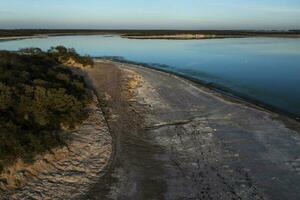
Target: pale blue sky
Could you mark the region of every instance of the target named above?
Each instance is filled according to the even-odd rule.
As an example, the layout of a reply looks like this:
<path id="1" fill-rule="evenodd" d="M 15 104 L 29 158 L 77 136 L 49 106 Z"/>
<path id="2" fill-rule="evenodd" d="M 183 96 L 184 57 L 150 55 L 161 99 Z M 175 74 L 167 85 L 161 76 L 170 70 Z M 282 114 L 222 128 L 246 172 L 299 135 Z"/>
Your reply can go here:
<path id="1" fill-rule="evenodd" d="M 111 29 L 117 28 L 124 29 L 209 29 L 295 29 L 300 29 L 300 0 L 0 0 L 0 28 L 88 28 Z"/>

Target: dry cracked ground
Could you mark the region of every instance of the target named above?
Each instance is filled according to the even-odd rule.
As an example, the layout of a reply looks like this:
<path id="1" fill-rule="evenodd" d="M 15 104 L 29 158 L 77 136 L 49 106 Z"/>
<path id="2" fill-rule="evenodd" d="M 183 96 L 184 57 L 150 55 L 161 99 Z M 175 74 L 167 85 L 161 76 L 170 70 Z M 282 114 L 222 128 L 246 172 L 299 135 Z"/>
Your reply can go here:
<path id="1" fill-rule="evenodd" d="M 110 171 L 95 184 L 90 191 L 81 197 L 81 199 L 214 199 L 265 199 L 280 200 L 284 199 L 295 200 L 300 199 L 300 146 L 299 123 L 242 102 L 238 102 L 172 75 L 133 65 L 125 64 L 102 60 L 98 60 L 98 64 L 92 71 L 88 72 L 95 85 L 99 95 L 102 94 L 107 100 L 107 108 L 108 122 L 114 134 L 115 147 L 114 158 Z M 99 79 L 105 76 L 105 81 Z"/>

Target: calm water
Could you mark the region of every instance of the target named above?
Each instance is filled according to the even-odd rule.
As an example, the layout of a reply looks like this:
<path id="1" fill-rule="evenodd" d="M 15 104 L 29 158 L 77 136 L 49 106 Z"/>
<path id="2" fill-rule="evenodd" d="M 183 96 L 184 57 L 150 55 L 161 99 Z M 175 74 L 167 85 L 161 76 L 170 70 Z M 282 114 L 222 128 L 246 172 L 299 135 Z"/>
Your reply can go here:
<path id="1" fill-rule="evenodd" d="M 64 45 L 68 47 L 73 47 L 82 54 L 88 54 L 94 56 L 119 56 L 132 61 L 147 63 L 164 64 L 164 69 L 184 74 L 197 79 L 218 84 L 246 96 L 273 106 L 296 115 L 300 117 L 300 39 L 258 38 L 203 40 L 172 40 L 134 40 L 124 39 L 117 36 L 61 36 L 57 37 L 30 39 L 0 42 L 0 49 L 11 50 L 15 50 L 26 47 L 39 47 L 43 49 L 47 49 L 51 46 L 60 45 Z"/>

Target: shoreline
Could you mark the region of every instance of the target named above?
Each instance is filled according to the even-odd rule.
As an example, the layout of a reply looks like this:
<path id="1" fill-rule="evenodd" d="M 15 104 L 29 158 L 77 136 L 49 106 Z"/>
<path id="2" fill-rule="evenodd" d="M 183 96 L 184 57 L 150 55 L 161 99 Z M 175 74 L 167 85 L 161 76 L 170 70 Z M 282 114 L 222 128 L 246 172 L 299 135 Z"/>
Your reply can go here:
<path id="1" fill-rule="evenodd" d="M 194 85 L 202 87 L 209 91 L 214 92 L 216 96 L 220 95 L 224 98 L 232 102 L 237 102 L 257 109 L 276 114 L 282 117 L 286 117 L 287 118 L 295 121 L 299 123 L 300 121 L 300 117 L 295 114 L 280 109 L 268 104 L 252 98 L 237 92 L 218 84 L 210 83 L 191 77 L 187 75 L 159 68 L 154 66 L 150 64 L 137 62 L 115 57 L 94 57 L 95 60 L 102 59 L 111 61 L 123 64 L 130 64 L 151 69 L 181 78 L 189 82 Z"/>
<path id="2" fill-rule="evenodd" d="M 21 40 L 26 39 L 41 38 L 46 38 L 49 36 L 47 35 L 43 35 L 37 36 L 38 35 L 34 36 L 12 36 L 4 37 L 0 37 L 0 42 L 5 41 Z"/>
<path id="3" fill-rule="evenodd" d="M 100 83 L 95 87 L 108 98 L 108 105 L 111 115 L 109 122 L 116 135 L 116 154 L 113 159 L 115 163 L 107 174 L 98 181 L 81 199 L 92 199 L 96 197 L 103 199 L 133 198 L 146 199 L 158 198 L 175 199 L 182 197 L 189 197 L 193 199 L 207 199 L 213 197 L 212 199 L 253 199 L 272 199 L 277 196 L 281 199 L 295 199 L 293 194 L 300 194 L 297 187 L 283 187 L 287 185 L 297 186 L 300 180 L 297 175 L 299 158 L 298 153 L 300 149 L 300 124 L 295 121 L 257 107 L 251 106 L 246 102 L 241 102 L 176 75 L 164 72 L 139 65 L 113 61 L 107 59 L 95 60 L 96 67 L 92 68 L 94 80 Z M 135 79 L 132 84 L 124 85 L 124 78 L 129 75 Z M 134 95 L 129 98 L 119 98 L 131 89 Z M 103 74 L 107 74 L 104 79 L 100 78 Z M 140 189 L 132 191 L 132 187 Z M 282 120 L 287 120 L 285 124 Z"/>
<path id="4" fill-rule="evenodd" d="M 181 34 L 159 35 L 129 35 L 125 33 L 110 31 L 112 32 L 106 31 L 108 32 L 102 32 L 96 33 L 98 32 L 75 33 L 77 32 L 71 33 L 57 33 L 39 34 L 19 36 L 4 36 L 0 37 L 0 42 L 6 41 L 21 40 L 25 39 L 44 38 L 62 36 L 80 36 L 103 35 L 116 35 L 120 37 L 121 38 L 129 39 L 144 40 L 202 40 L 223 39 L 246 38 L 281 38 L 300 39 L 300 34 L 273 34 L 275 35 L 269 34 L 257 34 L 249 35 L 245 34 L 237 35 L 223 35 L 219 34 L 215 35 L 206 34 Z"/>
<path id="5" fill-rule="evenodd" d="M 53 37 L 64 36 L 85 36 L 102 35 L 117 35 L 119 34 L 109 33 L 54 33 L 52 34 L 43 34 L 24 36 L 14 36 L 0 37 L 0 42 L 5 41 L 21 40 L 26 39 L 43 38 Z"/>
<path id="6" fill-rule="evenodd" d="M 226 39 L 245 38 L 285 38 L 296 39 L 300 39 L 300 35 L 261 35 L 257 34 L 259 35 L 206 35 L 200 36 L 194 35 L 190 36 L 180 35 L 179 36 L 173 35 L 165 35 L 167 36 L 162 35 L 158 35 L 142 36 L 121 35 L 122 38 L 130 39 L 145 40 L 203 40 L 222 39 Z"/>

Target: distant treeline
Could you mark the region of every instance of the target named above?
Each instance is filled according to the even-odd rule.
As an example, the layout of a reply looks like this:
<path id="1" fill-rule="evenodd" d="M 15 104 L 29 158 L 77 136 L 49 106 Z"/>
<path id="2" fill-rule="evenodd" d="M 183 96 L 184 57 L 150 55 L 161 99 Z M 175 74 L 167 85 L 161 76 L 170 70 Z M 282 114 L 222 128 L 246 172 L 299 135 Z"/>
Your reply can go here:
<path id="1" fill-rule="evenodd" d="M 64 142 L 60 134 L 63 128 L 72 128 L 81 123 L 87 116 L 84 109 L 90 100 L 91 96 L 82 77 L 73 74 L 70 68 L 63 65 L 64 61 L 72 58 L 79 62 L 83 61 L 82 65 L 91 64 L 91 60 L 87 61 L 88 57 L 82 57 L 77 54 L 74 49 L 70 49 L 60 46 L 49 49 L 46 53 L 37 48 L 23 49 L 17 52 L 0 51 L 0 172 L 4 167 L 14 163 L 18 158 L 28 162 L 36 155 L 44 152 L 52 148 L 63 144 Z"/>
<path id="2" fill-rule="evenodd" d="M 0 37 L 19 36 L 24 36 L 45 35 L 49 34 L 58 35 L 71 34 L 69 35 L 84 34 L 108 34 L 106 33 L 115 34 L 119 34 L 131 36 L 133 35 L 136 36 L 160 35 L 181 34 L 198 34 L 219 35 L 243 36 L 264 35 L 289 35 L 300 34 L 300 30 L 280 31 L 275 30 L 273 31 L 268 31 L 234 30 L 98 30 L 94 29 L 90 30 L 86 29 L 16 29 L 12 30 L 8 29 L 0 29 Z"/>
<path id="3" fill-rule="evenodd" d="M 300 34 L 300 31 L 295 30 L 287 31 L 262 31 L 234 30 L 148 30 L 142 31 L 144 30 L 137 30 L 139 31 L 135 31 L 125 32 L 124 35 L 127 36 L 144 36 L 159 35 L 163 35 L 184 34 L 201 34 L 206 35 L 227 36 L 274 36 L 279 35 L 277 36 L 286 35 L 291 35 L 291 36 Z"/>

